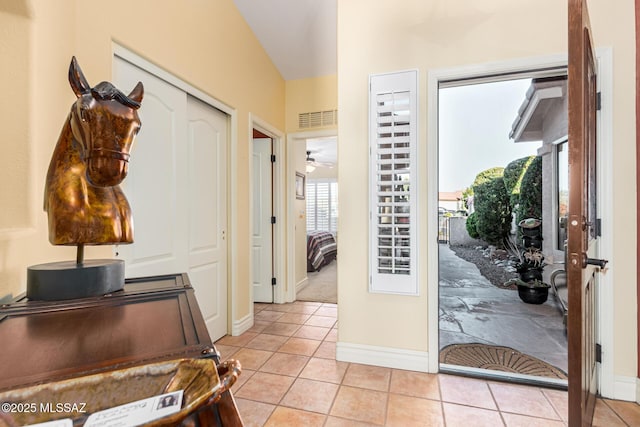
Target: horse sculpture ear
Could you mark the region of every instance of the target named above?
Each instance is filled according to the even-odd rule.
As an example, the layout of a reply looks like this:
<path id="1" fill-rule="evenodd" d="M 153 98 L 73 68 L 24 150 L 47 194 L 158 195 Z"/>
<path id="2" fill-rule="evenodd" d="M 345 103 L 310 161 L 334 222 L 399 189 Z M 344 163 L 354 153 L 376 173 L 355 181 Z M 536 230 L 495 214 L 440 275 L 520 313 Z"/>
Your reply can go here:
<path id="1" fill-rule="evenodd" d="M 129 98 L 137 102 L 137 103 L 141 103 L 144 94 L 144 90 L 142 82 L 138 82 L 137 84 L 128 96 L 128 98 Z"/>
<path id="2" fill-rule="evenodd" d="M 90 92 L 91 88 L 88 82 L 78 64 L 75 56 L 73 56 L 69 67 L 69 71 L 68 75 L 70 84 L 72 89 L 78 98 L 83 94 Z"/>

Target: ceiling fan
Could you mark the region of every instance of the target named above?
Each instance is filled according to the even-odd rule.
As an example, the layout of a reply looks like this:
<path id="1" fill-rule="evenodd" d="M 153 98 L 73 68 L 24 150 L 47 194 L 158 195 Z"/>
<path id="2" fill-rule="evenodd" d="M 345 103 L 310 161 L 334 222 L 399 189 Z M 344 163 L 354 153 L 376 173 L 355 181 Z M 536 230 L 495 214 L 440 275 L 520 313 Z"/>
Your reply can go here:
<path id="1" fill-rule="evenodd" d="M 308 164 L 307 165 L 306 169 L 308 174 L 309 173 L 313 172 L 316 168 L 331 168 L 333 167 L 333 163 L 323 162 L 318 162 L 312 157 L 311 156 L 311 151 L 307 149 L 307 157 L 304 161 Z"/>
<path id="2" fill-rule="evenodd" d="M 306 154 L 307 155 L 306 160 L 307 168 L 311 167 L 313 168 L 320 167 L 329 168 L 333 168 L 334 164 L 333 163 L 325 162 L 317 162 L 315 158 L 311 157 L 312 151 L 308 150 L 307 149 Z"/>

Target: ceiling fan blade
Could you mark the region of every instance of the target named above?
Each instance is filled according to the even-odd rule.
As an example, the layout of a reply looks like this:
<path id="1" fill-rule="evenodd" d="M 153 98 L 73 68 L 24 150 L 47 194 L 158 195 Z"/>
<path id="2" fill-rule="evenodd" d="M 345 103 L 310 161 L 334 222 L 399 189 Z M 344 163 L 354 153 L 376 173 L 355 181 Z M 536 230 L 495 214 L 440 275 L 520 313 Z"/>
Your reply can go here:
<path id="1" fill-rule="evenodd" d="M 316 167 L 329 168 L 333 168 L 334 166 L 334 164 L 333 163 L 323 162 L 312 161 L 308 163 Z"/>

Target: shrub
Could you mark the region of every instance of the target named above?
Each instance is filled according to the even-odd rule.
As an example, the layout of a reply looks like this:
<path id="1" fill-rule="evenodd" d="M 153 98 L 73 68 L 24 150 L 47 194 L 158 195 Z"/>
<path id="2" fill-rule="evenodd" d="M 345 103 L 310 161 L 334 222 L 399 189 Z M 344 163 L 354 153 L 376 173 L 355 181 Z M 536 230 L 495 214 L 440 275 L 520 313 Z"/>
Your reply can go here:
<path id="1" fill-rule="evenodd" d="M 481 172 L 477 175 L 472 186 L 475 195 L 475 187 L 478 185 L 483 184 L 495 178 L 499 177 L 503 177 L 504 171 L 504 167 L 494 167 Z"/>
<path id="2" fill-rule="evenodd" d="M 479 235 L 482 239 L 492 244 L 500 244 L 509 234 L 511 229 L 512 211 L 510 200 L 505 187 L 503 176 L 494 176 L 498 173 L 502 173 L 503 168 L 494 168 L 483 172 L 477 176 L 473 186 L 474 194 L 474 204 L 476 216 L 476 228 Z"/>
<path id="3" fill-rule="evenodd" d="M 510 197 L 512 209 L 514 209 L 519 200 L 521 188 L 521 183 L 527 169 L 535 158 L 535 156 L 529 156 L 523 158 L 517 159 L 509 163 L 505 169 L 503 177 L 507 193 Z"/>
<path id="4" fill-rule="evenodd" d="M 531 218 L 542 219 L 542 157 L 535 157 L 527 169 L 522 179 L 520 191 L 519 204 L 516 214 L 516 223 L 519 223 L 522 219 Z"/>
<path id="5" fill-rule="evenodd" d="M 477 222 L 476 220 L 476 216 L 475 212 L 471 214 L 470 214 L 467 218 L 465 226 L 468 233 L 471 238 L 478 239 L 481 237 L 478 233 L 476 226 Z"/>

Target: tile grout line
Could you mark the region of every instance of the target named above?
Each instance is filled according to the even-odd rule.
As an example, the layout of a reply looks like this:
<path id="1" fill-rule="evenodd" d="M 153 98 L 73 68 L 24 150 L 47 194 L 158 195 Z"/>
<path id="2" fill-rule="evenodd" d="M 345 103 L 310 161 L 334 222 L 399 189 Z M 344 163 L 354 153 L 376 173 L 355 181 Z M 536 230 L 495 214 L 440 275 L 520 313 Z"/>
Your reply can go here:
<path id="1" fill-rule="evenodd" d="M 541 389 L 541 392 L 547 401 L 551 406 L 554 410 L 559 419 L 565 426 L 567 425 L 567 421 L 565 421 L 565 418 L 561 415 L 559 410 L 547 394 L 546 392 L 545 394 L 545 389 Z M 565 415 L 568 416 L 568 414 Z"/>
<path id="2" fill-rule="evenodd" d="M 497 400 L 491 387 L 489 382 L 485 380 L 483 380 L 483 381 L 488 389 L 493 401 L 499 416 L 504 426 L 508 425 L 507 424 L 499 405 Z"/>
<path id="3" fill-rule="evenodd" d="M 629 423 L 620 415 L 618 413 L 614 408 L 609 405 L 605 399 L 600 399 L 605 405 L 610 410 L 614 413 L 617 418 L 626 426 L 629 426 Z M 595 413 L 595 409 L 594 407 L 594 411 Z"/>
<path id="4" fill-rule="evenodd" d="M 441 387 L 440 377 L 438 376 L 437 379 L 439 396 L 441 411 L 443 423 L 444 427 L 446 427 L 447 424 L 445 415 L 444 404 L 444 400 L 442 392 L 442 385 Z M 436 373 L 435 376 L 440 374 Z"/>

